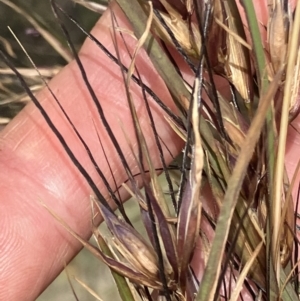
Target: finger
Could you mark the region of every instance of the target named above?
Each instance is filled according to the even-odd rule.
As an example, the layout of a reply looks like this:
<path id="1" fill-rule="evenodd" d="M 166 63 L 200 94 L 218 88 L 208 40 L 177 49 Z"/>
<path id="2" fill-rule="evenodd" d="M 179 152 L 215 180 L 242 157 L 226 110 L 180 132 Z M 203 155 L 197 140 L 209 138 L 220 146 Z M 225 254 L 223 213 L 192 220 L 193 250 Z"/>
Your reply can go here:
<path id="1" fill-rule="evenodd" d="M 293 124 L 289 127 L 287 139 L 286 154 L 286 166 L 290 181 L 292 179 L 296 171 L 297 166 L 299 162 L 299 156 L 300 134 L 300 116 L 299 116 L 291 123 Z M 296 178 L 295 183 L 296 183 L 295 187 L 293 187 L 293 197 L 295 201 L 297 200 L 298 184 L 300 181 L 300 175 L 299 173 L 295 175 Z"/>
<path id="2" fill-rule="evenodd" d="M 40 204 L 40 200 L 47 205 L 66 221 L 72 228 L 84 238 L 88 238 L 91 233 L 91 221 L 89 196 L 92 192 L 85 180 L 79 173 L 35 106 L 30 104 L 19 114 L 0 135 L 0 166 L 1 170 L 0 189 L 0 218 L 1 222 L 0 233 L 0 264 L 1 268 L 0 287 L 0 300 L 34 300 L 62 269 L 65 261 L 69 261 L 80 249 L 80 244 L 69 236 L 66 232 Z M 113 188 L 113 181 L 97 137 L 97 131 L 100 136 L 118 184 L 126 180 L 127 176 L 86 89 L 76 65 L 73 61 L 49 84 L 85 141 L 89 146 L 103 172 Z M 109 123 L 132 170 L 137 171 L 136 164 L 122 130 L 122 125 L 136 150 L 135 137 L 119 67 L 114 64 L 88 39 L 81 50 L 81 59 L 84 64 L 89 79 L 96 92 Z M 98 185 L 100 190 L 107 196 L 107 192 L 101 180 L 97 177 L 95 169 L 89 161 L 88 156 L 48 91 L 44 89 L 37 97 L 75 155 Z M 151 65 L 144 53 L 136 60 L 144 80 L 157 94 L 175 112 L 175 108 L 165 86 Z M 132 84 L 131 88 L 133 97 L 154 163 L 158 167 L 160 163 L 150 124 L 144 106 L 140 89 L 137 85 Z M 160 138 L 164 141 L 173 155 L 177 154 L 182 147 L 181 142 L 164 120 L 164 112 L 150 99 L 155 121 Z M 94 35 L 114 53 L 114 48 L 111 39 L 111 21 L 110 12 L 106 12 L 93 30 Z M 114 5 L 113 9 L 118 16 L 119 26 L 125 26 L 124 17 Z M 129 62 L 129 58 L 124 49 L 124 45 L 120 45 L 122 60 Z M 125 37 L 131 48 L 136 42 L 130 37 Z M 172 158 L 168 151 L 163 150 L 168 163 Z"/>

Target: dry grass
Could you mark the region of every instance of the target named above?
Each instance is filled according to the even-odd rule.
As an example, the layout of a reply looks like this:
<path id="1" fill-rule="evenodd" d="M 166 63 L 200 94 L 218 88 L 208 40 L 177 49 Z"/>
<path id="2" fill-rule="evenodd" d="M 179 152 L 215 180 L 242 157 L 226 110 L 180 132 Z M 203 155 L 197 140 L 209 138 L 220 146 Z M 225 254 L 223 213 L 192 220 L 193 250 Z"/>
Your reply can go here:
<path id="1" fill-rule="evenodd" d="M 149 291 L 153 300 L 219 300 L 238 300 L 242 291 L 251 298 L 259 300 L 298 300 L 298 264 L 295 214 L 291 190 L 295 184 L 290 184 L 285 171 L 284 160 L 287 130 L 290 122 L 298 114 L 299 76 L 299 53 L 300 3 L 293 15 L 279 0 L 269 7 L 268 41 L 265 45 L 260 34 L 258 21 L 251 1 L 242 1 L 247 18 L 243 22 L 235 1 L 217 1 L 212 2 L 186 1 L 186 6 L 179 2 L 162 0 L 153 2 L 117 0 L 132 26 L 132 30 L 137 40 L 130 66 L 123 66 L 119 56 L 114 57 L 114 62 L 120 65 L 139 148 L 138 154 L 132 153 L 140 170 L 140 176 L 145 188 L 144 193 L 137 189 L 137 183 L 108 124 L 108 134 L 123 164 L 129 178 L 126 188 L 131 194 L 139 207 L 148 238 L 141 236 L 135 228 L 123 207 L 119 205 L 118 218 L 109 206 L 100 191 L 91 184 L 96 197 L 93 202 L 94 214 L 102 214 L 112 239 L 103 239 L 102 232 L 94 226 L 95 245 L 83 240 L 49 208 L 54 217 L 96 257 L 110 267 L 122 300 L 150 300 Z M 162 106 L 171 126 L 185 142 L 184 152 L 178 167 L 181 173 L 174 173 L 164 162 L 161 142 L 157 134 L 148 101 L 149 96 Z M 166 197 L 159 182 L 134 105 L 130 87 L 131 80 L 143 87 L 146 108 L 160 154 L 165 178 L 168 184 L 170 198 Z M 146 50 L 153 64 L 168 88 L 181 114 L 176 115 L 159 100 L 143 82 L 134 60 L 143 46 Z M 190 264 L 197 239 L 208 254 L 204 260 L 205 269 L 200 284 L 196 279 Z M 71 45 L 71 51 L 67 50 L 48 32 L 40 32 L 57 52 L 67 61 L 73 55 L 83 75 L 85 70 L 67 34 L 65 38 Z M 167 50 L 174 47 L 195 79 L 188 84 Z M 209 210 L 201 195 L 204 184 L 208 186 L 213 196 L 213 206 L 218 216 Z M 66 12 L 55 1 L 51 2 L 63 30 L 68 33 L 61 16 Z M 23 102 L 25 98 L 13 99 L 9 81 L 4 88 L 7 103 Z M 232 94 L 224 94 L 216 81 L 216 75 L 223 77 Z M 29 76 L 30 69 L 26 69 L 22 75 L 31 79 L 30 87 L 40 87 L 40 78 Z M 112 17 L 116 30 L 112 30 L 112 38 L 122 37 L 124 32 Z M 100 112 L 102 107 L 86 79 L 85 83 Z M 118 196 L 103 179 L 114 200 L 119 203 Z M 100 114 L 101 123 L 107 124 L 105 115 Z M 94 3 L 90 2 L 84 5 L 97 10 Z M 246 35 L 244 28 L 245 21 L 250 34 Z M 100 52 L 105 48 L 97 40 Z M 40 71 L 53 73 L 53 68 Z M 8 42 L 6 49 L 7 54 L 11 51 Z M 40 107 L 33 95 L 29 96 Z M 7 78 L 9 69 L 3 69 Z M 73 155 L 69 153 L 71 160 L 75 161 Z M 49 124 L 55 133 L 56 128 Z M 150 175 L 150 184 L 146 173 Z"/>

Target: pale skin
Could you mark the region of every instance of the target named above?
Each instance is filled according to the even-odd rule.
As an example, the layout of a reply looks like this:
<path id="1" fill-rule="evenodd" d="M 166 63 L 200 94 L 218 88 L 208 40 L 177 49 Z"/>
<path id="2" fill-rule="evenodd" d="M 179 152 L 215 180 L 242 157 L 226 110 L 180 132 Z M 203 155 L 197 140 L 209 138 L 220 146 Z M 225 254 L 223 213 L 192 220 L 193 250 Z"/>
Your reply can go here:
<path id="1" fill-rule="evenodd" d="M 72 164 L 58 141 L 39 112 L 33 104 L 29 104 L 0 134 L 0 218 L 1 222 L 0 233 L 0 300 L 34 300 L 62 270 L 65 262 L 69 261 L 81 250 L 81 244 L 70 236 L 46 210 L 40 203 L 43 202 L 57 213 L 78 233 L 87 240 L 91 234 L 91 225 L 90 196 L 92 192 L 84 179 Z M 100 135 L 114 172 L 118 185 L 128 179 L 111 145 L 82 81 L 76 64 L 72 62 L 59 73 L 51 82 L 50 86 L 74 122 L 76 127 L 90 146 L 110 184 L 114 185 L 97 138 L 95 127 Z M 119 70 L 92 42 L 86 41 L 80 52 L 81 57 L 91 82 L 106 113 L 111 126 L 131 167 L 137 172 L 136 166 L 120 125 L 124 123 L 128 137 L 134 137 L 130 116 Z M 76 155 L 96 181 L 103 194 L 107 196 L 106 189 L 92 167 L 84 150 L 65 121 L 47 90 L 43 90 L 37 97 L 61 132 Z M 159 134 L 175 157 L 181 150 L 184 144 L 166 123 L 163 111 L 152 103 L 153 112 Z M 146 81 L 165 103 L 175 111 L 175 107 L 164 85 L 156 74 L 148 59 L 144 55 L 138 59 L 137 65 L 143 64 L 142 73 L 147 74 Z M 133 93 L 141 123 L 146 134 L 155 165 L 158 167 L 160 163 L 154 140 L 148 123 L 139 88 L 132 86 Z M 289 131 L 286 162 L 289 174 L 293 175 L 299 156 L 300 136 L 293 129 Z M 110 32 L 110 14 L 106 13 L 93 29 L 93 33 L 109 50 L 113 51 Z M 259 2 L 258 13 L 264 23 L 266 6 Z M 113 5 L 114 12 L 119 16 L 119 23 L 125 27 L 126 22 L 118 9 Z M 296 128 L 300 129 L 300 117 L 292 123 Z M 172 160 L 169 152 L 165 151 L 165 156 L 168 163 Z M 125 200 L 128 196 L 123 192 L 121 197 Z M 127 39 L 133 45 L 135 41 Z M 127 60 L 121 49 L 121 54 Z"/>

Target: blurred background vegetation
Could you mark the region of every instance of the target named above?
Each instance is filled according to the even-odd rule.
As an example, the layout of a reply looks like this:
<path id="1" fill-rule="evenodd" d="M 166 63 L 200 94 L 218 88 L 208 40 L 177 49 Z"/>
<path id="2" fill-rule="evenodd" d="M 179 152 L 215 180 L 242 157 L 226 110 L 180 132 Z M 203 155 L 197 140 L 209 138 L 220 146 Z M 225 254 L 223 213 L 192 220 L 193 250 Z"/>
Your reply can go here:
<path id="1" fill-rule="evenodd" d="M 55 74 L 59 71 L 61 67 L 67 63 L 65 59 L 52 47 L 29 21 L 25 14 L 27 14 L 35 20 L 42 28 L 52 35 L 61 46 L 63 50 L 68 51 L 67 44 L 51 10 L 50 1 L 46 0 L 0 0 L 0 18 L 1 22 L 0 31 L 0 48 L 10 55 L 11 60 L 14 62 L 15 67 L 23 69 L 27 83 L 35 92 L 44 85 L 41 80 L 34 71 L 30 62 L 9 29 L 11 29 L 24 47 L 34 62 L 46 75 L 46 79 L 50 79 Z M 0 64 L 0 125 L 5 125 L 29 100 L 13 74 L 6 67 L 1 61 Z M 100 15 L 91 11 L 75 3 L 71 0 L 59 0 L 57 1 L 66 12 L 74 17 L 87 30 L 91 29 Z M 85 37 L 72 23 L 65 20 L 65 23 L 69 31 L 75 45 L 79 49 Z M 22 11 L 17 12 L 14 7 Z"/>

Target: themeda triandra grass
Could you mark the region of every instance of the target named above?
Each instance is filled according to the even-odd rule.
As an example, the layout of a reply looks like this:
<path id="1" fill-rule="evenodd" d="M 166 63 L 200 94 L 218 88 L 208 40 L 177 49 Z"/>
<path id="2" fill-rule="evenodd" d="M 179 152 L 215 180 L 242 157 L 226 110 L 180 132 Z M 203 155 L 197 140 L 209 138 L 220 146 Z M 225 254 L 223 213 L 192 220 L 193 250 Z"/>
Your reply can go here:
<path id="1" fill-rule="evenodd" d="M 66 13 L 52 0 L 52 6 L 68 42 L 89 94 L 111 141 L 112 146 L 124 168 L 128 179 L 122 187 L 137 201 L 148 238 L 144 237 L 134 229 L 122 205 L 119 189 L 108 182 L 92 152 L 74 127 L 75 134 L 81 142 L 121 217 L 118 217 L 103 194 L 69 147 L 45 111 L 27 88 L 27 92 L 38 107 L 73 162 L 89 184 L 93 194 L 93 216 L 101 213 L 113 239 L 104 239 L 95 225 L 94 230 L 97 247 L 85 242 L 62 220 L 52 212 L 65 228 L 112 269 L 122 300 L 238 300 L 298 300 L 298 265 L 297 214 L 294 208 L 292 189 L 297 189 L 297 173 L 293 179 L 288 178 L 284 161 L 288 125 L 297 117 L 299 109 L 299 37 L 300 5 L 293 6 L 285 1 L 276 1 L 268 6 L 267 23 L 261 27 L 252 1 L 206 1 L 166 1 L 116 0 L 132 27 L 128 28 L 120 27 L 118 18 L 111 11 L 111 36 L 115 49 L 113 54 L 91 34 L 85 33 L 120 69 L 132 122 L 134 137 L 128 137 L 125 124 L 119 122 L 139 172 L 132 171 L 101 106 L 101 101 L 91 86 L 82 61 L 73 46 L 72 40 L 60 17 Z M 177 168 L 170 168 L 164 158 L 168 147 L 160 137 L 150 104 L 154 102 L 162 109 L 169 124 L 185 144 Z M 147 83 L 147 75 L 138 63 L 141 52 L 147 52 L 155 69 L 164 82 L 178 110 L 170 109 Z M 144 100 L 143 105 L 159 153 L 161 170 L 154 164 L 135 104 L 137 86 Z M 168 198 L 162 190 L 157 175 L 157 171 L 163 171 L 169 187 Z M 2 54 L 3 58 L 22 83 L 22 77 Z M 194 272 L 202 267 L 200 280 Z M 84 31 L 72 16 L 67 17 Z M 124 55 L 131 60 L 123 63 Z M 138 190 L 142 184 L 144 192 Z M 99 146 L 102 138 L 99 134 Z"/>

